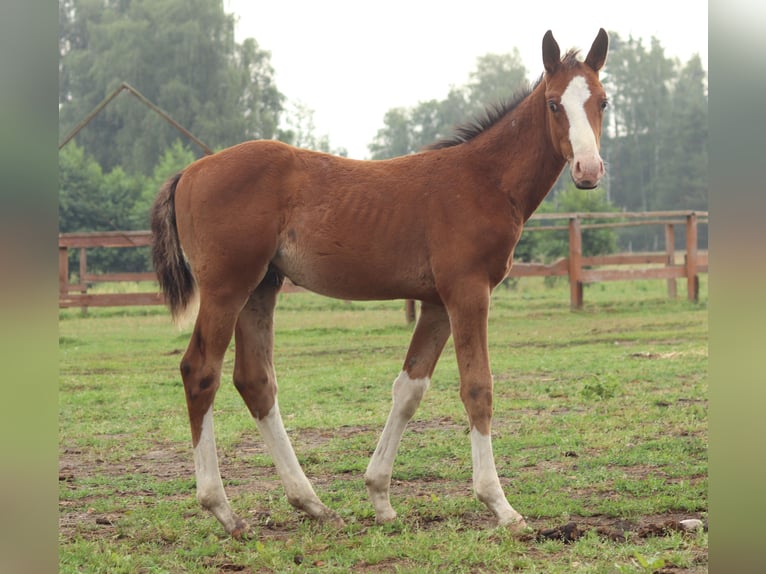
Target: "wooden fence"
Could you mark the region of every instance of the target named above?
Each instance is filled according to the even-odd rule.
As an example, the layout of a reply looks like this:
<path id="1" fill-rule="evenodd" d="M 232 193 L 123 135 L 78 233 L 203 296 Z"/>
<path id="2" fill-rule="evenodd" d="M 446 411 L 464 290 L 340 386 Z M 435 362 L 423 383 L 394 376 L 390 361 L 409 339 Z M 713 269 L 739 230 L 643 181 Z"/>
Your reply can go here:
<path id="1" fill-rule="evenodd" d="M 699 294 L 699 274 L 708 272 L 708 251 L 698 250 L 698 225 L 708 223 L 708 212 L 667 211 L 640 213 L 585 213 L 532 215 L 532 221 L 550 222 L 546 225 L 527 226 L 523 233 L 536 233 L 567 230 L 569 239 L 569 256 L 550 264 L 534 263 L 515 263 L 508 277 L 549 276 L 569 276 L 570 304 L 574 310 L 583 306 L 583 286 L 588 283 L 623 280 L 666 279 L 669 297 L 677 297 L 676 279 L 686 279 L 687 299 L 697 302 Z M 81 307 L 147 305 L 163 304 L 164 300 L 158 290 L 139 293 L 95 293 L 87 291 L 93 284 L 105 282 L 144 281 L 157 282 L 154 272 L 96 274 L 88 272 L 87 248 L 124 248 L 147 247 L 151 244 L 151 234 L 147 231 L 123 232 L 69 233 L 59 234 L 59 307 Z M 640 253 L 623 253 L 586 257 L 582 253 L 582 231 L 588 229 L 629 227 L 630 226 L 660 226 L 664 228 L 665 248 L 662 252 Z M 675 248 L 675 226 L 684 226 L 686 247 L 681 262 Z M 69 250 L 79 250 L 79 266 L 76 283 L 71 282 L 72 275 L 69 265 Z M 408 321 L 415 319 L 415 303 L 407 300 L 405 310 Z M 286 281 L 282 292 L 302 290 Z M 599 223 L 586 223 L 597 219 Z"/>
<path id="2" fill-rule="evenodd" d="M 690 301 L 697 301 L 699 296 L 699 273 L 708 272 L 708 253 L 698 249 L 698 225 L 708 223 L 708 212 L 664 211 L 666 212 L 623 213 L 540 214 L 532 216 L 531 220 L 550 220 L 554 225 L 536 226 L 527 226 L 524 232 L 539 232 L 563 229 L 564 225 L 555 225 L 556 221 L 566 220 L 569 240 L 569 256 L 549 265 L 526 263 L 515 263 L 508 277 L 539 276 L 568 276 L 570 287 L 570 305 L 574 310 L 583 307 L 583 286 L 588 283 L 623 280 L 666 279 L 669 297 L 676 298 L 676 279 L 687 279 L 687 296 Z M 584 257 L 582 253 L 582 231 L 587 229 L 631 227 L 629 226 L 660 226 L 664 227 L 665 247 L 664 252 L 634 253 L 623 253 Z M 675 238 L 675 226 L 683 226 L 685 230 L 685 250 L 682 262 L 676 261 Z M 588 224 L 582 222 L 595 219 L 615 221 Z"/>

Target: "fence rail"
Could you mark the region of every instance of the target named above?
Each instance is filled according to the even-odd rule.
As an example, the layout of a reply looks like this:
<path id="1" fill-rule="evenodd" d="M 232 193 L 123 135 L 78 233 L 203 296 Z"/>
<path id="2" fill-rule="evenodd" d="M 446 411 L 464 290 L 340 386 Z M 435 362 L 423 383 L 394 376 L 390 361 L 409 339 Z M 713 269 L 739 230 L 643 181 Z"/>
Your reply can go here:
<path id="1" fill-rule="evenodd" d="M 518 277 L 534 275 L 568 276 L 570 287 L 570 305 L 574 310 L 583 307 L 583 288 L 585 284 L 605 281 L 659 279 L 667 280 L 668 295 L 674 299 L 677 295 L 676 279 L 687 279 L 687 297 L 691 302 L 699 299 L 699 273 L 708 272 L 708 252 L 698 250 L 698 225 L 708 223 L 708 212 L 661 211 L 663 212 L 545 214 L 533 215 L 531 220 L 557 221 L 566 220 L 568 225 L 527 226 L 523 232 L 538 232 L 568 229 L 569 255 L 549 265 L 515 263 L 508 277 Z M 624 253 L 585 257 L 582 253 L 582 230 L 593 229 L 657 225 L 664 226 L 665 248 L 664 252 L 638 253 Z M 676 261 L 675 238 L 675 226 L 684 225 L 686 247 L 682 262 Z M 581 223 L 592 219 L 627 219 L 609 223 Z M 635 268 L 639 265 L 659 265 L 663 266 Z M 630 266 L 615 270 L 614 266 Z M 606 269 L 592 268 L 610 266 Z"/>
<path id="2" fill-rule="evenodd" d="M 698 249 L 698 225 L 708 223 L 708 212 L 665 211 L 640 213 L 581 213 L 532 215 L 531 221 L 551 221 L 552 225 L 526 226 L 524 233 L 538 233 L 556 231 L 568 231 L 569 255 L 552 263 L 515 263 L 508 277 L 551 276 L 568 276 L 570 287 L 570 305 L 574 310 L 583 307 L 583 288 L 585 284 L 605 281 L 658 279 L 667 280 L 668 297 L 677 297 L 676 279 L 686 279 L 688 300 L 697 301 L 699 296 L 699 274 L 708 272 L 708 253 Z M 153 272 L 95 274 L 88 271 L 87 260 L 87 248 L 125 248 L 146 247 L 151 245 L 151 233 L 147 231 L 127 231 L 123 232 L 69 233 L 59 234 L 59 307 L 82 307 L 148 305 L 164 304 L 164 299 L 158 291 L 138 293 L 93 293 L 88 291 L 93 284 L 107 282 L 140 282 L 157 281 Z M 588 229 L 611 228 L 648 225 L 664 226 L 665 250 L 661 252 L 639 253 L 623 253 L 585 257 L 582 253 L 582 231 Z M 682 261 L 678 261 L 675 246 L 675 226 L 684 226 L 686 245 Z M 79 250 L 79 265 L 76 283 L 71 283 L 72 275 L 69 265 L 70 250 Z M 408 320 L 415 320 L 415 303 L 407 300 L 405 311 Z M 282 292 L 303 291 L 286 280 Z M 609 222 L 584 223 L 593 219 L 614 221 Z"/>

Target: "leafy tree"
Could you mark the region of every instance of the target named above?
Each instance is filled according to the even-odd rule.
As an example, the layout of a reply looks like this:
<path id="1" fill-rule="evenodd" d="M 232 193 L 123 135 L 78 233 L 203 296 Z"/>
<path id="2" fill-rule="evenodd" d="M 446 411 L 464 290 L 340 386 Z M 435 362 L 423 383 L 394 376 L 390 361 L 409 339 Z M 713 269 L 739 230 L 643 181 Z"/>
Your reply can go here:
<path id="1" fill-rule="evenodd" d="M 554 192 L 538 208 L 537 213 L 604 213 L 618 211 L 609 200 L 604 189 L 588 190 L 577 189 L 571 181 L 560 191 Z M 534 262 L 551 262 L 563 257 L 568 257 L 569 249 L 568 230 L 556 231 L 527 232 L 523 233 L 515 251 L 516 261 Z M 615 252 L 617 243 L 617 236 L 613 228 L 587 229 L 582 231 L 582 250 L 585 257 Z M 526 225 L 527 229 L 542 225 L 550 225 L 550 222 L 540 222 L 531 219 Z M 599 220 L 588 220 L 588 224 L 601 221 Z"/>
<path id="2" fill-rule="evenodd" d="M 555 195 L 553 201 L 557 213 L 605 213 L 618 211 L 608 198 L 604 189 L 588 190 L 579 189 L 570 183 L 565 189 Z M 602 229 L 586 229 L 582 231 L 582 249 L 584 257 L 612 253 L 616 250 L 616 235 L 615 230 L 607 227 Z M 597 223 L 605 221 L 596 219 L 587 221 L 589 223 Z"/>
<path id="3" fill-rule="evenodd" d="M 347 157 L 348 153 L 345 148 L 331 148 L 329 136 L 325 134 L 317 137 L 314 121 L 314 110 L 309 108 L 303 101 L 288 102 L 288 107 L 285 111 L 282 127 L 278 130 L 278 139 L 294 146 Z"/>
<path id="4" fill-rule="evenodd" d="M 108 173 L 104 173 L 98 163 L 79 146 L 71 143 L 59 152 L 60 191 L 59 196 L 59 227 L 61 232 L 92 231 L 115 231 L 145 229 L 147 223 L 138 221 L 135 215 L 145 184 L 145 178 L 141 176 L 132 177 L 127 175 L 121 167 L 117 166 Z M 93 271 L 142 271 L 148 269 L 148 254 L 146 250 L 126 249 L 88 249 L 88 268 Z M 70 268 L 77 269 L 77 253 L 71 253 L 70 258 Z"/>
<path id="5" fill-rule="evenodd" d="M 372 159 L 383 159 L 413 153 L 434 142 L 449 136 L 456 125 L 461 124 L 483 110 L 485 106 L 509 98 L 525 82 L 526 72 L 517 49 L 511 54 L 488 54 L 477 59 L 477 68 L 470 74 L 468 83 L 461 87 L 451 89 L 444 100 L 432 100 L 421 102 L 410 108 L 402 107 L 389 110 L 384 117 L 384 127 L 379 130 L 369 148 Z"/>
<path id="6" fill-rule="evenodd" d="M 702 67 L 700 58 L 697 54 L 680 70 L 670 105 L 670 111 L 667 124 L 661 133 L 663 152 L 658 170 L 658 177 L 656 183 L 658 204 L 666 209 L 705 210 L 708 204 L 707 198 L 708 192 L 707 174 L 708 152 L 708 124 L 706 86 L 706 75 Z"/>
<path id="7" fill-rule="evenodd" d="M 275 135 L 284 97 L 275 86 L 269 53 L 260 49 L 253 38 L 238 44 L 234 42 L 234 17 L 225 13 L 220 0 L 60 0 L 60 130 L 66 133 L 122 82 L 128 82 L 212 148 L 221 148 L 250 138 L 270 138 Z M 107 171 L 120 164 L 128 172 L 149 175 L 161 154 L 179 135 L 174 129 L 135 99 L 121 96 L 104 109 L 78 136 L 78 142 Z"/>
<path id="8" fill-rule="evenodd" d="M 59 151 L 59 232 L 69 232 L 102 227 L 108 224 L 108 218 L 104 216 L 101 204 L 101 186 L 103 175 L 101 168 L 91 156 L 86 155 L 83 148 L 73 142 Z"/>
<path id="9" fill-rule="evenodd" d="M 684 66 L 677 60 L 665 57 L 660 41 L 653 37 L 648 48 L 640 41 L 622 39 L 612 32 L 609 61 L 604 82 L 612 102 L 608 125 L 602 140 L 602 151 L 608 167 L 608 188 L 611 200 L 628 211 L 684 209 L 707 210 L 707 189 L 708 136 L 706 75 L 699 57 L 695 56 Z M 663 229 L 641 227 L 623 231 L 619 240 L 622 248 L 639 249 L 659 249 L 663 241 Z M 677 246 L 683 245 L 685 239 L 681 233 L 677 239 Z M 707 241 L 703 229 L 700 238 L 703 245 Z"/>
<path id="10" fill-rule="evenodd" d="M 144 228 L 145 224 L 139 227 L 134 216 L 134 210 L 143 190 L 145 179 L 141 176 L 129 177 L 119 165 L 108 173 L 104 173 L 96 161 L 84 152 L 83 148 L 75 144 L 70 144 L 59 153 L 60 192 L 59 197 L 59 227 L 61 232 L 90 231 L 110 231 L 127 230 Z"/>
<path id="11" fill-rule="evenodd" d="M 66 133 L 124 81 L 131 84 L 207 144 L 216 149 L 253 138 L 270 138 L 275 136 L 284 98 L 276 87 L 269 54 L 250 38 L 238 45 L 234 40 L 234 19 L 219 0 L 59 0 L 59 93 L 61 134 Z M 164 180 L 202 154 L 181 144 L 177 130 L 129 95 L 122 95 L 111 102 L 81 133 L 60 152 L 60 231 L 109 231 L 147 229 L 149 207 Z M 88 250 L 89 268 L 98 271 L 148 269 L 148 254 L 134 249 Z"/>
<path id="12" fill-rule="evenodd" d="M 528 72 L 522 61 L 517 47 L 511 53 L 497 54 L 489 53 L 477 59 L 476 69 L 470 73 L 468 85 L 466 85 L 467 99 L 474 113 L 480 112 L 488 105 L 506 100 L 521 86 L 525 84 Z"/>
<path id="13" fill-rule="evenodd" d="M 614 32 L 611 36 L 611 49 L 605 82 L 612 104 L 611 115 L 614 138 L 605 137 L 604 145 L 609 165 L 610 192 L 614 201 L 632 211 L 646 211 L 654 208 L 656 203 L 652 184 L 656 181 L 662 149 L 661 131 L 668 118 L 671 87 L 674 73 L 674 61 L 665 57 L 663 49 L 656 38 L 652 38 L 651 47 L 648 51 L 640 40 L 624 41 Z"/>
<path id="14" fill-rule="evenodd" d="M 411 120 L 412 112 L 406 108 L 401 107 L 391 109 L 386 112 L 384 119 L 385 127 L 379 130 L 373 142 L 368 146 L 372 159 L 382 159 L 409 154 L 417 150 L 417 144 L 413 133 L 414 129 Z"/>

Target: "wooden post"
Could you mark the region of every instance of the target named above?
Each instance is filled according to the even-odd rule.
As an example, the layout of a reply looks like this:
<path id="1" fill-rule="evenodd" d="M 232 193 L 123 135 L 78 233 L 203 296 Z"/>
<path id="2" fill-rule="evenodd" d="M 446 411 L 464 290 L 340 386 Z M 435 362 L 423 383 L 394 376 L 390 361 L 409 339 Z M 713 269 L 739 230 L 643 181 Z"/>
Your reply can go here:
<path id="1" fill-rule="evenodd" d="M 698 253 L 697 246 L 697 214 L 693 212 L 686 216 L 686 266 L 687 288 L 688 300 L 696 302 L 699 300 L 699 287 L 697 271 L 697 257 Z"/>
<path id="2" fill-rule="evenodd" d="M 675 265 L 675 244 L 674 225 L 671 223 L 665 225 L 665 243 L 667 258 L 666 264 L 669 268 Z M 677 287 L 675 278 L 668 278 L 667 283 L 668 297 L 674 300 L 677 296 Z"/>
<path id="3" fill-rule="evenodd" d="M 87 272 L 87 257 L 85 248 L 79 248 L 79 273 L 80 293 L 87 293 L 87 285 L 85 279 Z"/>
<path id="4" fill-rule="evenodd" d="M 405 301 L 405 314 L 406 320 L 408 324 L 415 322 L 416 318 L 416 304 L 414 300 L 409 299 Z"/>
<path id="5" fill-rule="evenodd" d="M 571 217 L 569 220 L 569 271 L 570 293 L 570 307 L 573 309 L 580 309 L 583 305 L 583 284 L 581 279 L 582 263 L 582 238 L 581 234 L 580 221 L 578 217 Z"/>
<path id="6" fill-rule="evenodd" d="M 79 279 L 80 291 L 83 295 L 87 293 L 87 284 L 85 279 L 87 274 L 87 259 L 86 248 L 82 247 L 79 250 Z M 81 306 L 81 314 L 86 315 L 88 310 L 87 306 Z"/>
<path id="7" fill-rule="evenodd" d="M 68 265 L 68 251 L 67 247 L 59 246 L 59 297 L 60 299 L 67 296 L 68 292 L 69 272 Z"/>

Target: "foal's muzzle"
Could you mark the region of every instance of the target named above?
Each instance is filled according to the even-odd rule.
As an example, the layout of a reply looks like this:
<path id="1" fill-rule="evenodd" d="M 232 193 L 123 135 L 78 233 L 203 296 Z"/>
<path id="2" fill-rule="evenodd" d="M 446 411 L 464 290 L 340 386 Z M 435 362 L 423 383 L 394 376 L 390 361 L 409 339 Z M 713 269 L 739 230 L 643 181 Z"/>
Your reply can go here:
<path id="1" fill-rule="evenodd" d="M 593 189 L 597 187 L 605 172 L 603 161 L 597 154 L 592 156 L 583 158 L 575 156 L 571 162 L 571 176 L 577 188 L 582 189 Z"/>

